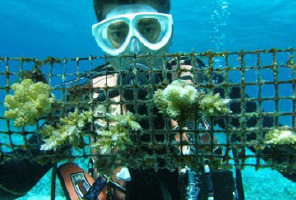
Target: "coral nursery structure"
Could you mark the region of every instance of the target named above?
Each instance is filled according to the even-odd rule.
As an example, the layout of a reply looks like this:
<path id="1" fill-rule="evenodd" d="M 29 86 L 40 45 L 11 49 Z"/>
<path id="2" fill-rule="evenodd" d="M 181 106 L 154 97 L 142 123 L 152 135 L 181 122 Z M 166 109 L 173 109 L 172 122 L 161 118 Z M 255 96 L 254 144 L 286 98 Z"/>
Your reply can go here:
<path id="1" fill-rule="evenodd" d="M 5 139 L 0 142 L 0 155 L 20 149 L 24 150 L 29 149 L 34 145 L 48 158 L 59 154 L 59 159 L 95 156 L 99 162 L 109 160 L 111 164 L 118 161 L 130 167 L 159 169 L 164 168 L 172 170 L 186 165 L 199 167 L 199 164 L 207 162 L 211 167 L 220 167 L 232 165 L 245 167 L 249 157 L 255 158 L 256 164 L 251 165 L 257 169 L 276 165 L 283 165 L 286 171 L 295 161 L 295 125 L 294 106 L 296 101 L 294 95 L 295 82 L 293 77 L 283 80 L 283 73 L 295 74 L 294 49 L 276 50 L 264 50 L 214 53 L 214 52 L 179 54 L 168 54 L 161 57 L 163 64 L 160 68 L 153 68 L 152 63 L 144 69 L 137 69 L 137 65 L 126 71 L 117 71 L 108 67 L 95 67 L 107 63 L 108 57 L 94 57 L 66 59 L 48 59 L 44 62 L 34 58 L 0 58 L 4 71 L 0 75 L 4 81 L 0 88 L 6 97 L 2 104 L 7 109 L 0 120 L 3 129 L 1 133 Z M 278 64 L 275 56 L 281 53 L 289 55 L 283 65 Z M 263 65 L 260 60 L 266 54 L 270 55 L 272 65 Z M 256 63 L 248 66 L 245 61 L 246 54 L 256 59 Z M 214 63 L 217 57 L 227 64 L 222 68 L 218 68 Z M 32 134 L 39 137 L 36 145 L 31 143 Z M 270 87 L 274 90 L 275 97 L 266 96 Z M 264 76 L 266 71 L 273 75 L 268 82 Z M 291 88 L 292 92 L 281 92 L 280 88 Z M 74 149 L 63 158 L 63 150 Z M 153 55 L 140 55 L 141 58 L 153 59 Z M 189 153 L 184 153 L 182 147 L 189 149 Z M 175 60 L 172 67 L 167 60 Z M 130 57 L 136 63 L 138 56 Z M 247 154 L 248 150 L 254 151 L 252 156 Z M 16 84 L 17 77 L 22 80 Z M 190 64 L 192 68 L 183 67 Z M 117 77 L 117 82 L 111 79 Z M 190 79 L 191 84 L 186 83 Z M 259 162 L 263 158 L 265 162 Z"/>

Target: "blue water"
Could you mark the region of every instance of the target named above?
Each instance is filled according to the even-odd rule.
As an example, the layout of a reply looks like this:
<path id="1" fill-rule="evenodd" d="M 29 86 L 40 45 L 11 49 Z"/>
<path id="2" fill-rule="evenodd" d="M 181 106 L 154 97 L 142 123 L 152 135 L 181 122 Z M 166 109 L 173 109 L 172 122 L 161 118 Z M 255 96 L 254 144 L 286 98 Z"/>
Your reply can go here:
<path id="1" fill-rule="evenodd" d="M 190 51 L 201 52 L 209 50 L 218 51 L 237 51 L 242 50 L 268 49 L 275 47 L 281 49 L 292 47 L 296 48 L 296 0 L 212 0 L 208 1 L 190 0 L 183 1 L 179 0 L 172 0 L 172 12 L 174 19 L 174 37 L 171 52 L 186 52 Z M 0 0 L 0 17 L 1 21 L 0 30 L 0 57 L 6 56 L 13 57 L 37 57 L 44 60 L 47 56 L 60 57 L 87 57 L 91 55 L 103 55 L 102 51 L 98 48 L 91 34 L 91 27 L 96 21 L 92 6 L 92 0 L 87 1 L 79 0 L 53 0 L 49 1 L 41 0 Z M 296 188 L 295 184 L 282 177 L 278 172 L 267 169 L 254 172 L 254 168 L 247 168 L 243 173 L 247 200 L 263 199 L 272 200 L 296 199 Z M 40 182 L 24 199 L 48 199 L 49 191 L 48 192 L 49 176 L 43 178 Z M 267 71 L 262 75 L 263 80 L 273 80 L 273 74 Z M 290 113 L 292 104 L 287 101 L 281 109 Z M 292 89 L 283 88 L 281 95 L 290 97 Z M 279 77 L 291 79 L 291 75 L 283 70 Z M 247 92 L 252 96 L 257 96 L 256 89 L 250 87 Z M 245 75 L 252 82 L 253 73 Z M 266 95 L 272 95 L 272 89 L 267 89 Z M 4 65 L 0 65 L 0 71 L 4 70 Z M 279 61 L 285 61 L 287 58 L 279 58 Z M 272 105 L 265 105 L 272 111 Z M 255 62 L 251 58 L 245 62 Z"/>
<path id="2" fill-rule="evenodd" d="M 246 50 L 261 49 L 269 49 L 273 47 L 281 48 L 296 47 L 296 0 L 214 0 L 208 1 L 190 0 L 182 1 L 172 0 L 172 13 L 174 17 L 174 37 L 171 52 L 190 51 L 193 49 L 197 52 L 205 51 L 211 49 L 215 51 L 220 50 L 236 51 L 242 48 Z M 97 47 L 91 34 L 91 25 L 97 22 L 93 10 L 91 0 L 87 1 L 73 0 L 72 1 L 60 0 L 42 1 L 44 0 L 0 0 L 1 9 L 0 14 L 1 23 L 0 28 L 0 56 L 21 56 L 45 58 L 49 55 L 56 57 L 70 57 L 96 55 L 103 55 L 102 51 Z"/>

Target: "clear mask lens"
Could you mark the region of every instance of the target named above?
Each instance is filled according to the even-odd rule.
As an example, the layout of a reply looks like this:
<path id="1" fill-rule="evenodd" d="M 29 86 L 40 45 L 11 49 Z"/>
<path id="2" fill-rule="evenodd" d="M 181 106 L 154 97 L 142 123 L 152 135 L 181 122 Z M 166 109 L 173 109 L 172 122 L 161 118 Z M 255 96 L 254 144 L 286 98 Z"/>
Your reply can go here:
<path id="1" fill-rule="evenodd" d="M 154 18 L 150 18 L 146 17 L 148 18 L 143 18 L 138 20 L 137 24 L 136 24 L 138 32 L 140 33 L 143 38 L 144 38 L 149 42 L 154 44 L 158 42 L 158 40 L 161 30 L 161 26 L 158 20 Z"/>
<path id="2" fill-rule="evenodd" d="M 121 47 L 124 42 L 126 41 L 128 33 L 129 33 L 129 26 L 126 22 L 122 21 L 115 21 L 108 26 L 107 31 L 107 37 L 112 46 L 117 49 Z"/>

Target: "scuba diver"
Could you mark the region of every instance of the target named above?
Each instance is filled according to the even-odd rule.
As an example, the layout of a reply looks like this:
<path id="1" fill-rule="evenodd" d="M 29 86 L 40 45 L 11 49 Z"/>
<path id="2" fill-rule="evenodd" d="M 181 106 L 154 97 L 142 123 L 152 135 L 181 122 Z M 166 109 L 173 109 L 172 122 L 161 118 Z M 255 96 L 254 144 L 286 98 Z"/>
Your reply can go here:
<path id="1" fill-rule="evenodd" d="M 173 28 L 173 20 L 170 14 L 170 0 L 94 0 L 94 8 L 98 23 L 92 26 L 92 33 L 99 47 L 109 56 L 109 63 L 95 68 L 96 76 L 91 78 L 92 85 L 96 88 L 104 87 L 106 83 L 113 86 L 119 83 L 128 85 L 135 78 L 131 73 L 119 75 L 116 71 L 133 69 L 135 65 L 141 71 L 149 70 L 151 64 L 155 70 L 161 69 L 163 64 L 162 58 L 155 57 L 152 61 L 138 57 L 135 64 L 133 58 L 118 59 L 118 56 L 131 55 L 144 55 L 149 53 L 153 55 L 160 55 L 167 53 L 172 42 Z M 188 185 L 193 198 L 197 199 L 195 182 L 198 177 L 203 184 L 204 191 L 199 194 L 200 199 L 210 198 L 227 200 L 234 199 L 233 193 L 237 193 L 235 199 L 243 200 L 243 190 L 239 172 L 237 170 L 236 183 L 234 183 L 233 175 L 231 171 L 211 172 L 205 165 L 205 170 L 200 174 L 189 169 L 172 172 L 168 170 L 160 170 L 156 172 L 152 170 L 129 169 L 122 167 L 116 169 L 110 181 L 102 175 L 97 178 L 95 169 L 90 170 L 95 175 L 91 175 L 74 163 L 65 163 L 58 168 L 58 173 L 66 198 L 74 200 L 83 198 L 89 200 L 96 199 L 105 200 L 109 199 L 120 200 L 138 200 L 171 200 L 186 199 L 183 193 L 188 192 L 184 185 Z M 15 199 L 26 194 L 54 164 L 42 165 L 33 160 L 12 160 L 0 163 L 0 199 Z M 161 74 L 155 74 L 151 80 L 140 73 L 136 80 L 143 83 L 162 83 Z M 28 150 L 18 150 L 14 152 L 20 155 L 27 154 L 36 156 L 41 154 L 39 146 Z M 162 116 L 155 112 L 156 118 L 154 127 L 161 129 L 164 125 Z M 180 78 L 192 83 L 193 77 L 190 73 L 182 71 Z M 192 68 L 190 59 L 184 58 L 181 68 L 188 70 Z M 127 89 L 123 93 L 123 97 L 127 100 L 134 99 L 132 91 Z M 107 97 L 102 93 L 94 94 L 95 101 L 104 101 Z M 240 90 L 234 89 L 230 93 L 231 98 L 239 98 Z M 167 62 L 167 67 L 172 69 L 176 68 L 176 61 L 172 60 Z M 108 97 L 115 99 L 120 98 L 119 93 L 115 91 Z M 28 143 L 39 144 L 37 137 L 31 137 Z M 127 105 L 125 109 L 135 113 L 135 108 L 131 105 Z M 213 79 L 222 82 L 223 77 L 214 74 Z M 203 61 L 197 59 L 198 68 L 204 67 Z M 139 95 L 145 100 L 147 91 L 143 90 Z M 206 79 L 202 74 L 198 74 L 198 81 Z M 238 106 L 232 104 L 230 109 L 236 112 Z M 179 125 L 172 120 L 171 127 L 175 128 Z M 254 105 L 250 103 L 249 109 L 254 111 Z M 149 125 L 142 122 L 141 126 L 145 128 Z M 207 141 L 207 134 L 201 140 Z M 173 73 L 170 79 L 177 78 Z M 222 120 L 218 125 L 225 126 Z M 114 112 L 120 113 L 120 108 Z M 184 135 L 183 139 L 190 140 Z M 181 138 L 174 138 L 177 142 Z M 241 189 L 236 190 L 235 185 Z M 96 162 L 91 159 L 91 163 Z"/>
<path id="2" fill-rule="evenodd" d="M 92 26 L 92 33 L 98 45 L 108 56 L 108 63 L 95 68 L 96 74 L 91 80 L 93 88 L 113 87 L 117 85 L 131 85 L 134 79 L 141 85 L 150 84 L 162 84 L 162 73 L 155 73 L 150 77 L 142 71 L 149 71 L 151 65 L 154 70 L 162 71 L 163 60 L 161 56 L 168 52 L 172 42 L 173 28 L 173 20 L 170 14 L 170 0 L 94 0 L 94 7 L 98 22 Z M 92 179 L 75 164 L 65 164 L 59 167 L 58 173 L 67 199 L 77 199 L 81 198 L 90 199 L 106 199 L 111 198 L 117 200 L 171 200 L 188 199 L 187 192 L 191 195 L 193 199 L 203 199 L 207 196 L 225 200 L 233 199 L 234 183 L 232 175 L 229 171 L 213 172 L 212 178 L 220 181 L 213 186 L 209 169 L 200 174 L 196 173 L 188 168 L 172 172 L 166 169 L 152 170 L 146 170 L 120 167 L 113 172 L 114 176 L 108 182 L 103 175 Z M 122 93 L 116 90 L 110 91 L 108 97 L 117 103 L 122 98 L 126 101 L 133 101 L 135 97 L 132 89 L 124 89 Z M 187 72 L 192 69 L 190 59 L 182 58 L 181 69 L 186 70 L 180 73 L 180 78 L 189 83 L 193 83 L 193 75 Z M 138 115 L 147 115 L 147 107 L 139 105 L 138 110 L 132 105 L 124 105 L 124 112 L 129 111 Z M 165 123 L 161 114 L 153 111 L 155 117 L 153 125 L 155 129 L 164 129 Z M 95 101 L 102 102 L 106 100 L 105 92 L 96 92 L 93 96 Z M 147 89 L 139 89 L 138 99 L 145 100 L 149 98 Z M 177 69 L 177 64 L 175 60 L 171 60 L 166 64 L 168 69 Z M 134 58 L 129 55 L 148 55 L 156 56 L 150 59 L 138 57 Z M 201 135 L 200 140 L 206 144 L 209 140 L 207 134 Z M 149 124 L 144 121 L 139 121 L 144 130 L 149 128 Z M 121 108 L 119 104 L 112 114 L 121 114 Z M 169 77 L 170 82 L 177 78 L 177 73 L 172 73 Z M 171 128 L 178 128 L 178 123 L 172 119 Z M 202 74 L 198 74 L 198 82 L 207 79 Z M 204 67 L 203 61 L 196 59 L 198 67 Z M 182 134 L 182 141 L 185 142 L 189 140 L 186 134 Z M 196 181 L 198 175 L 203 185 L 197 186 Z M 136 67 L 138 71 L 136 78 L 132 71 Z M 180 143 L 181 138 L 176 136 L 173 139 Z M 198 187 L 203 187 L 203 192 L 197 192 Z M 155 136 L 155 140 L 162 141 L 161 137 Z M 142 151 L 152 151 L 148 147 Z M 156 152 L 163 155 L 167 152 Z M 99 126 L 103 126 L 103 122 L 99 122 Z M 184 188 L 188 185 L 190 185 L 190 189 Z M 219 80 L 219 75 L 214 78 Z M 73 173 L 78 175 L 73 178 Z M 69 176 L 74 180 L 70 181 Z"/>

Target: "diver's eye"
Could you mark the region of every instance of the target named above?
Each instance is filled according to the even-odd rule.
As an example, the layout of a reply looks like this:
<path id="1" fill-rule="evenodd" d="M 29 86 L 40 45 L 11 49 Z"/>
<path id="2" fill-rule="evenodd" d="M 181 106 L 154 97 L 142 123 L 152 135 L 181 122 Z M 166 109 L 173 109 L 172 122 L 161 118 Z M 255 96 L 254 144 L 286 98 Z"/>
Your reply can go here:
<path id="1" fill-rule="evenodd" d="M 154 32 L 156 30 L 152 28 L 146 28 L 142 30 L 142 33 L 145 34 L 150 34 Z"/>
<path id="2" fill-rule="evenodd" d="M 107 29 L 107 36 L 110 42 L 114 48 L 119 48 L 124 42 L 125 41 L 129 31 L 129 28 L 127 24 L 123 21 L 117 21 L 110 24 Z"/>
<path id="3" fill-rule="evenodd" d="M 156 43 L 161 30 L 160 24 L 158 20 L 153 18 L 141 18 L 137 23 L 137 28 L 141 35 L 150 42 L 152 43 Z"/>
<path id="4" fill-rule="evenodd" d="M 117 31 L 116 32 L 112 32 L 111 35 L 113 38 L 119 38 L 123 36 L 123 34 L 121 32 Z"/>

